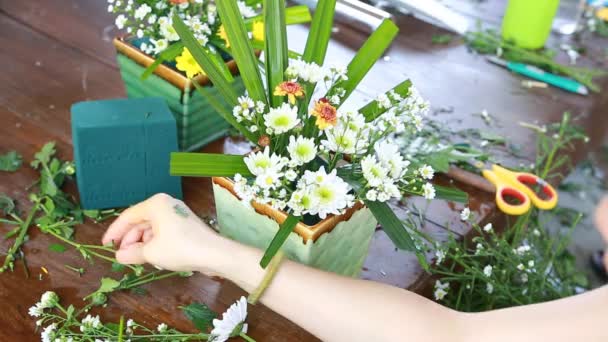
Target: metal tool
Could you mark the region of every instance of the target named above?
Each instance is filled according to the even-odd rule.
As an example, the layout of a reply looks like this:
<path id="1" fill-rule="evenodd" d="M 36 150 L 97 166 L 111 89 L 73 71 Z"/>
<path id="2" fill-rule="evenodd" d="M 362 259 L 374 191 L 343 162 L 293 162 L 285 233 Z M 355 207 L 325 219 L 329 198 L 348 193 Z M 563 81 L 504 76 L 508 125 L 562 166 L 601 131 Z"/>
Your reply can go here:
<path id="1" fill-rule="evenodd" d="M 582 84 L 575 80 L 550 73 L 533 66 L 521 63 L 507 61 L 494 56 L 491 56 L 486 59 L 495 64 L 505 67 L 514 72 L 568 91 L 583 95 L 588 95 L 589 93 L 588 89 Z"/>

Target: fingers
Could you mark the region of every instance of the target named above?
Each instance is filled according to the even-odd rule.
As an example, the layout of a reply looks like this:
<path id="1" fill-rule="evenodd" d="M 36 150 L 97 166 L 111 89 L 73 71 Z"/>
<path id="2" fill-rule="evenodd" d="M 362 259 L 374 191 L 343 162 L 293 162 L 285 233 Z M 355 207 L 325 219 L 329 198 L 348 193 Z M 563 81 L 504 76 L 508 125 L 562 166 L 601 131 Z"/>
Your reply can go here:
<path id="1" fill-rule="evenodd" d="M 124 264 L 142 264 L 146 262 L 144 255 L 143 250 L 144 243 L 139 242 L 129 245 L 128 247 L 119 249 L 116 253 L 116 258 L 119 263 Z"/>
<path id="2" fill-rule="evenodd" d="M 120 244 L 120 249 L 123 249 L 134 243 L 139 242 L 143 242 L 143 235 L 146 230 L 151 230 L 150 224 L 147 222 L 143 222 L 145 223 L 140 223 L 133 226 L 130 231 L 125 234 Z"/>
<path id="3" fill-rule="evenodd" d="M 152 221 L 152 219 L 158 209 L 162 208 L 162 203 L 165 203 L 170 196 L 163 194 L 158 194 L 127 209 L 112 223 L 102 238 L 102 243 L 105 245 L 114 242 L 114 244 L 118 245 L 126 234 L 137 224 L 147 221 Z"/>
<path id="4" fill-rule="evenodd" d="M 606 241 L 608 242 L 608 197 L 604 197 L 597 208 L 595 216 L 596 225 L 598 229 Z"/>

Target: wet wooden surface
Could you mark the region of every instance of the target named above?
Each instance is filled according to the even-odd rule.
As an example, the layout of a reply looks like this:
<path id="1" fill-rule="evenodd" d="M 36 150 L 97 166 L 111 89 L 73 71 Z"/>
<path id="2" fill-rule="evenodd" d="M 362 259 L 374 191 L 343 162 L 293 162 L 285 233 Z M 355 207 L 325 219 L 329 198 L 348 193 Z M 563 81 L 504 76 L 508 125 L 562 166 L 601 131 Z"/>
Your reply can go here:
<path id="1" fill-rule="evenodd" d="M 124 90 L 116 64 L 111 39 L 116 33 L 111 16 L 105 12 L 106 2 L 101 0 L 40 0 L 20 1 L 0 0 L 0 153 L 15 149 L 24 156 L 27 165 L 35 152 L 47 141 L 56 140 L 60 157 L 72 159 L 69 109 L 72 103 L 85 100 L 124 97 Z M 434 108 L 454 108 L 453 112 L 433 114 L 431 118 L 442 122 L 454 129 L 473 127 L 492 130 L 522 144 L 524 157 L 530 159 L 533 155 L 533 133 L 517 125 L 518 121 L 555 122 L 566 111 L 581 115 L 577 121 L 592 133 L 592 142 L 578 149 L 575 154 L 580 158 L 586 150 L 602 142 L 606 124 L 605 115 L 599 121 L 600 111 L 590 114 L 595 97 L 583 97 L 552 89 L 528 91 L 520 87 L 520 79 L 472 54 L 458 40 L 446 46 L 431 45 L 431 37 L 443 30 L 406 16 L 400 16 L 396 19 L 402 31 L 385 59 L 379 61 L 364 81 L 352 104 L 363 102 L 406 78 L 411 78 L 424 96 L 430 100 Z M 34 332 L 34 320 L 27 315 L 27 310 L 45 290 L 54 289 L 65 301 L 79 306 L 83 296 L 96 289 L 102 276 L 119 276 L 110 272 L 108 263 L 89 265 L 73 250 L 60 254 L 47 251 L 52 238 L 32 230 L 25 248 L 32 276 L 27 279 L 19 266 L 14 273 L 0 274 L 0 341 L 36 341 L 40 339 Z M 100 311 L 104 321 L 117 321 L 121 314 L 153 327 L 162 322 L 185 331 L 192 331 L 192 327 L 177 308 L 195 301 L 206 303 L 221 313 L 244 292 L 228 281 L 219 281 L 196 275 L 188 279 L 166 279 L 147 286 L 148 295 L 117 293 L 111 296 L 108 307 Z M 362 277 L 418 291 L 423 290 L 428 280 L 411 254 L 395 251 L 390 241 L 382 231 L 377 230 Z M 249 312 L 250 335 L 259 341 L 316 341 L 313 336 L 259 304 Z M 428 206 L 425 230 L 439 240 L 444 240 L 450 232 L 459 236 L 467 235 L 469 229 L 458 220 L 458 213 L 464 205 L 435 201 Z M 214 207 L 209 179 L 184 179 L 185 201 L 201 216 L 214 216 Z M 25 166 L 16 173 L 0 173 L 0 191 L 17 199 L 22 210 L 28 209 L 27 188 L 36 178 L 36 172 Z M 366 37 L 355 30 L 337 25 L 328 58 L 345 63 Z M 472 18 L 481 17 L 495 23 L 499 22 L 504 1 L 485 1 L 477 8 L 472 1 L 462 1 L 463 12 Z M 470 206 L 481 221 L 498 218 L 490 195 L 462 185 L 470 195 Z M 76 240 L 97 244 L 107 225 L 89 223 L 77 228 Z M 204 150 L 209 151 L 243 152 L 243 146 L 228 140 L 218 141 Z M 297 50 L 306 35 L 306 26 L 289 28 L 293 50 Z M 487 110 L 501 122 L 497 127 L 487 128 L 479 118 L 470 114 Z M 82 278 L 65 268 L 64 264 L 87 268 Z M 10 241 L 1 241 L 0 249 L 3 254 L 10 245 Z M 41 266 L 46 267 L 50 274 L 39 276 Z M 595 59 L 606 64 L 605 55 Z"/>

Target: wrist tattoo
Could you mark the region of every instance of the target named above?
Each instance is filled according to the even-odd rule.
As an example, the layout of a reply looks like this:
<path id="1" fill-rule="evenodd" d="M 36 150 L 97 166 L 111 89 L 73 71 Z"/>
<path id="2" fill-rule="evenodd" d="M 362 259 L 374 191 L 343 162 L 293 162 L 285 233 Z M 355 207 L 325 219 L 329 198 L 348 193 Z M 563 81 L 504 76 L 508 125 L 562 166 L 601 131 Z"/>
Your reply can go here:
<path id="1" fill-rule="evenodd" d="M 189 216 L 188 210 L 183 206 L 179 204 L 175 204 L 173 207 L 174 210 L 176 214 L 184 218 L 188 218 Z"/>

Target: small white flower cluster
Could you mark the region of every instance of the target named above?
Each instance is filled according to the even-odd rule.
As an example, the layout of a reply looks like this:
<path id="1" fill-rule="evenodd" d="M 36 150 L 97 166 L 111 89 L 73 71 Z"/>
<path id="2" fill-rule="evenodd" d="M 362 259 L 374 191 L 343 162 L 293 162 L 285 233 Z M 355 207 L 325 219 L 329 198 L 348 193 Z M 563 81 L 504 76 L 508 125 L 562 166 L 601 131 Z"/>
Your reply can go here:
<path id="1" fill-rule="evenodd" d="M 50 309 L 55 307 L 59 303 L 59 298 L 56 293 L 51 291 L 46 291 L 41 297 L 40 301 L 33 306 L 29 308 L 28 312 L 30 316 L 35 317 L 40 317 L 45 309 Z"/>
<path id="2" fill-rule="evenodd" d="M 95 316 L 87 315 L 86 317 L 82 319 L 80 327 L 80 331 L 84 333 L 100 328 L 102 324 L 100 320 L 99 316 Z"/>
<path id="3" fill-rule="evenodd" d="M 365 117 L 361 114 L 357 112 L 352 112 L 341 113 L 339 110 L 337 114 L 338 120 L 337 125 L 324 131 L 326 139 L 321 142 L 322 146 L 328 150 L 333 152 L 354 155 L 359 155 L 367 152 L 369 147 L 369 141 L 371 125 L 365 122 Z"/>
<path id="4" fill-rule="evenodd" d="M 374 126 L 378 130 L 383 131 L 390 130 L 396 133 L 402 133 L 411 126 L 416 132 L 422 130 L 423 126 L 423 117 L 427 114 L 429 107 L 428 102 L 421 97 L 417 89 L 412 86 L 409 90 L 408 94 L 404 97 L 392 90 L 385 94 L 380 94 L 376 99 L 379 108 L 386 111 L 383 115 L 379 116 L 374 122 Z"/>
<path id="5" fill-rule="evenodd" d="M 300 59 L 293 59 L 289 61 L 289 65 L 285 72 L 287 78 L 304 82 L 311 83 L 317 83 L 325 79 L 327 74 L 325 70 L 320 66 L 314 62 L 308 63 Z"/>
<path id="6" fill-rule="evenodd" d="M 251 132 L 255 132 L 259 129 L 256 125 L 256 117 L 263 114 L 265 111 L 265 106 L 264 102 L 260 101 L 256 103 L 250 97 L 245 94 L 245 95 L 239 97 L 237 106 L 233 107 L 233 116 L 235 117 L 236 121 L 240 123 L 244 121 L 248 121 L 251 122 L 249 128 Z"/>
<path id="7" fill-rule="evenodd" d="M 194 35 L 201 45 L 206 46 L 209 41 L 217 32 L 219 25 L 216 7 L 209 1 L 200 0 L 186 1 L 176 4 L 168 0 L 160 0 L 151 5 L 149 1 L 139 0 L 108 0 L 108 12 L 118 14 L 115 20 L 116 27 L 121 30 L 125 29 L 128 33 L 133 34 L 138 38 L 148 37 L 150 41 L 141 44 L 140 48 L 145 54 L 157 55 L 163 51 L 173 42 L 181 40 L 173 27 L 172 18 L 173 14 L 177 13 Z M 251 17 L 257 14 L 255 10 L 243 1 L 237 1 L 243 17 Z"/>
<path id="8" fill-rule="evenodd" d="M 366 179 L 369 189 L 366 194 L 366 198 L 371 201 L 376 201 L 385 202 L 392 198 L 399 198 L 401 194 L 398 184 L 402 182 L 402 178 L 406 172 L 410 162 L 404 159 L 399 152 L 397 145 L 386 141 L 375 143 L 374 149 L 375 154 L 366 155 L 361 161 L 361 166 L 364 178 Z"/>

